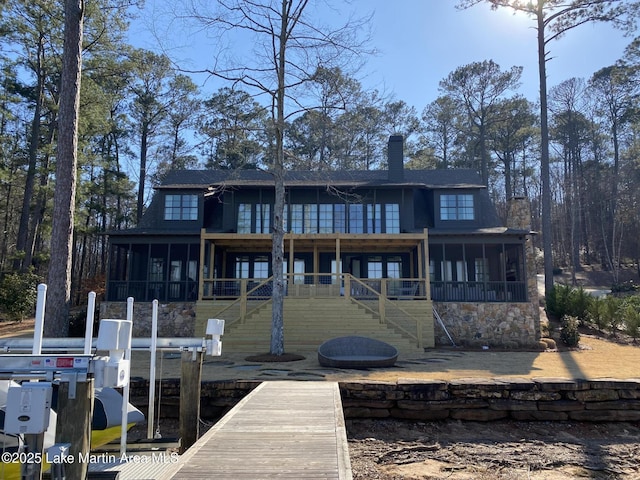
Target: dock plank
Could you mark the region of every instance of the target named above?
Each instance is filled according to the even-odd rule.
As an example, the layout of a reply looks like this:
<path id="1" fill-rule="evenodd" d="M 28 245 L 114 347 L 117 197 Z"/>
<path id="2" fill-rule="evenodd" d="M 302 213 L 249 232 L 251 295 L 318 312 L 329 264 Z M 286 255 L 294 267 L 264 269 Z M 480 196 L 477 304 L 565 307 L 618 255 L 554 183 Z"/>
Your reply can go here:
<path id="1" fill-rule="evenodd" d="M 279 478 L 348 480 L 352 478 L 341 402 L 337 382 L 326 382 L 275 381 L 263 383 L 248 395 L 181 457 L 177 465 L 167 471 L 159 480 L 236 479 L 264 479 Z"/>

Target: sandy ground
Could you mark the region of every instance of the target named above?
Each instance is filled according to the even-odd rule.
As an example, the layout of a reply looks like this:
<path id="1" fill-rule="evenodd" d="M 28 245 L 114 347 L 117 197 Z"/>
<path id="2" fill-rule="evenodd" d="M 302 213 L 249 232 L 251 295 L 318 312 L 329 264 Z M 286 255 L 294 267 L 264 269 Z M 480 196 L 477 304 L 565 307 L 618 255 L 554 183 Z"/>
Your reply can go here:
<path id="1" fill-rule="evenodd" d="M 205 357 L 203 363 L 202 380 L 223 380 L 246 379 L 266 380 L 273 379 L 310 379 L 338 381 L 345 380 L 394 381 L 401 379 L 435 379 L 448 380 L 459 378 L 480 377 L 484 378 L 503 377 L 535 378 L 555 377 L 593 379 L 600 378 L 614 378 L 621 379 L 640 378 L 640 347 L 621 344 L 583 335 L 580 349 L 564 351 L 499 351 L 489 350 L 475 351 L 453 348 L 440 348 L 408 354 L 400 354 L 396 367 L 379 369 L 359 370 L 324 369 L 318 362 L 316 352 L 294 352 L 305 356 L 304 360 L 292 362 L 257 363 L 245 360 L 249 354 L 223 352 L 221 357 Z M 157 378 L 180 378 L 180 353 L 164 353 L 157 356 Z M 149 373 L 149 352 L 133 352 L 132 376 L 148 377 Z"/>
<path id="2" fill-rule="evenodd" d="M 269 362 L 259 363 L 246 360 L 250 353 L 230 353 L 224 351 L 224 337 L 221 357 L 204 357 L 202 375 L 203 380 L 255 379 L 260 380 L 279 379 L 356 380 L 381 381 L 395 381 L 399 379 L 436 379 L 512 377 L 533 378 L 555 377 L 592 379 L 601 378 L 614 378 L 621 379 L 640 378 L 640 344 L 613 341 L 582 333 L 579 349 L 555 351 L 533 351 L 471 350 L 455 347 L 428 349 L 424 352 L 401 353 L 395 367 L 382 369 L 356 370 L 327 369 L 319 365 L 316 351 L 294 352 L 303 356 L 303 360 L 292 362 Z M 157 353 L 156 362 L 156 378 L 180 378 L 180 352 Z M 12 335 L 29 337 L 33 335 L 33 322 L 26 321 L 22 323 L 0 322 L 0 337 Z M 150 353 L 138 351 L 132 354 L 132 376 L 149 378 Z"/>

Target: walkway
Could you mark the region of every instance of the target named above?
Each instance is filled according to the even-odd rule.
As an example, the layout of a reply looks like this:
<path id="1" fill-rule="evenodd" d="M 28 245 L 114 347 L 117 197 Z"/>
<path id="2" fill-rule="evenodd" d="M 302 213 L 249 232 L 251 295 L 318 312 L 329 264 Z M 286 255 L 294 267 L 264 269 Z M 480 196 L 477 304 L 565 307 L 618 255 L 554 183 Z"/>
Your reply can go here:
<path id="1" fill-rule="evenodd" d="M 338 384 L 333 382 L 271 381 L 261 384 L 239 403 L 180 458 L 179 462 L 166 470 L 157 480 L 239 479 L 341 479 L 348 480 L 352 478 L 341 402 Z"/>

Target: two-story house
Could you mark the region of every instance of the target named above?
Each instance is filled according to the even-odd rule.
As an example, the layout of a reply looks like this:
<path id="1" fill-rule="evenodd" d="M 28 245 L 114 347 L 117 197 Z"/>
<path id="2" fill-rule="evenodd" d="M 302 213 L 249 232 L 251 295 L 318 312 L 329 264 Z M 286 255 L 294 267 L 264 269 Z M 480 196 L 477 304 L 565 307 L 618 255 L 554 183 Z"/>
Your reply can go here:
<path id="1" fill-rule="evenodd" d="M 403 347 L 424 348 L 446 341 L 448 332 L 458 344 L 520 346 L 536 344 L 539 332 L 535 271 L 528 259 L 529 220 L 526 207 L 509 228 L 502 225 L 480 176 L 470 170 L 404 170 L 402 137 L 393 135 L 389 141 L 388 171 L 286 171 L 285 232 L 285 349 L 317 347 L 325 339 L 346 334 L 371 335 Z M 138 303 L 157 299 L 163 304 L 195 312 L 194 332 L 201 333 L 207 318 L 217 317 L 226 319 L 225 348 L 252 351 L 268 351 L 271 307 L 271 231 L 274 203 L 274 181 L 268 172 L 252 170 L 223 171 L 219 170 L 189 171 L 168 172 L 138 227 L 110 233 L 110 262 L 106 306 L 121 302 L 131 295 Z M 515 211 L 527 206 L 527 202 L 517 198 Z M 434 320 L 434 306 L 447 330 Z"/>

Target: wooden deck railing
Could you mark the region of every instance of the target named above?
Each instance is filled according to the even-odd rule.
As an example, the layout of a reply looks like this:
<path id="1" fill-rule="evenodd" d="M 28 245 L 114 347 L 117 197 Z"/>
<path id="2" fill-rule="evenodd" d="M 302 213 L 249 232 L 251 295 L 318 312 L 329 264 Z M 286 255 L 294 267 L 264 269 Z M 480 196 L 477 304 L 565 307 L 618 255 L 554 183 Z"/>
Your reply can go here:
<path id="1" fill-rule="evenodd" d="M 427 300 L 426 280 L 422 279 L 359 279 L 349 274 L 286 274 L 285 279 L 285 297 L 294 298 L 329 298 L 342 297 L 360 306 L 379 318 L 380 322 L 389 325 L 400 333 L 414 340 L 419 346 L 423 345 L 422 325 L 425 319 L 418 318 L 403 308 L 397 300 Z M 226 316 L 228 326 L 238 322 L 243 323 L 249 315 L 271 301 L 273 286 L 273 277 L 266 279 L 210 279 L 204 281 L 203 300 L 223 300 L 225 304 L 220 310 L 216 312 L 216 316 Z"/>

